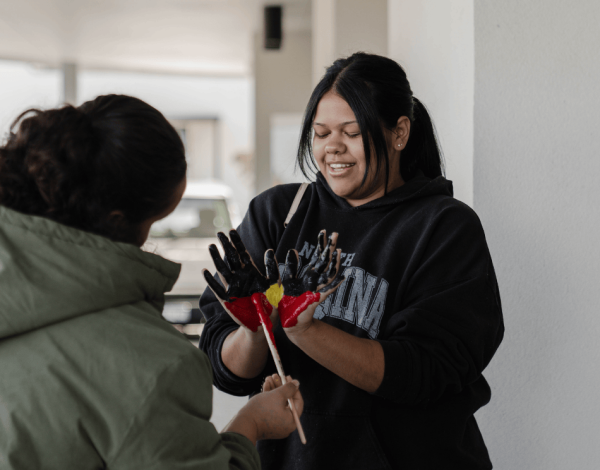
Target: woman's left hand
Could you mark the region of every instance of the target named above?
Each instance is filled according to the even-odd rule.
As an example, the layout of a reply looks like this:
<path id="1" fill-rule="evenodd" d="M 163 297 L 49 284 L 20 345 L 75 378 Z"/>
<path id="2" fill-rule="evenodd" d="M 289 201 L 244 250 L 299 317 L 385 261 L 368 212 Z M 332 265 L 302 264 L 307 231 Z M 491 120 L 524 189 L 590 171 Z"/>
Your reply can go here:
<path id="1" fill-rule="evenodd" d="M 221 231 L 217 234 L 225 253 L 225 260 L 222 259 L 217 248 L 214 244 L 209 246 L 209 251 L 222 281 L 222 287 L 208 270 L 203 270 L 204 277 L 209 286 L 226 311 L 248 334 L 251 338 L 264 340 L 262 325 L 266 323 L 268 328 L 272 328 L 270 323 L 278 317 L 268 300 L 269 290 L 273 287 L 279 287 L 279 272 L 277 263 L 273 250 L 266 250 L 265 259 L 266 277 L 259 271 L 236 230 L 229 231 L 231 242 Z M 258 306 L 262 307 L 259 314 Z"/>
<path id="2" fill-rule="evenodd" d="M 300 335 L 310 328 L 314 321 L 313 317 L 319 304 L 325 300 L 346 279 L 339 272 L 341 250 L 335 248 L 338 234 L 334 232 L 329 237 L 325 246 L 325 230 L 319 233 L 317 246 L 306 269 L 300 277 L 297 277 L 299 256 L 297 250 L 289 250 L 286 259 L 285 268 L 281 277 L 283 289 L 283 296 L 279 302 L 278 309 L 280 320 L 286 334 L 290 337 Z"/>

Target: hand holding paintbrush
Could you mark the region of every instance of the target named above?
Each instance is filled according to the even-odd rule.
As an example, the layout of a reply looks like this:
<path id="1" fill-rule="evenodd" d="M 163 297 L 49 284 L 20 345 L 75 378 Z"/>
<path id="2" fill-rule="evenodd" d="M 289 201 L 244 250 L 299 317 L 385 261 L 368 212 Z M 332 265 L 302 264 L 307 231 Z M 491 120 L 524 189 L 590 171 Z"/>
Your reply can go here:
<path id="1" fill-rule="evenodd" d="M 225 262 L 221 257 L 216 246 L 212 244 L 209 249 L 223 285 L 222 287 L 207 270 L 202 271 L 209 286 L 221 304 L 230 316 L 242 327 L 253 333 L 257 333 L 259 328 L 263 329 L 265 335 L 278 372 L 284 384 L 286 377 L 275 344 L 272 321 L 277 319 L 276 306 L 282 294 L 278 266 L 272 249 L 268 250 L 265 255 L 266 277 L 260 273 L 236 231 L 230 231 L 231 242 L 223 233 L 219 232 L 218 236 L 225 253 Z M 289 407 L 294 417 L 301 441 L 306 444 L 304 433 L 296 410 L 293 401 L 289 400 Z"/>

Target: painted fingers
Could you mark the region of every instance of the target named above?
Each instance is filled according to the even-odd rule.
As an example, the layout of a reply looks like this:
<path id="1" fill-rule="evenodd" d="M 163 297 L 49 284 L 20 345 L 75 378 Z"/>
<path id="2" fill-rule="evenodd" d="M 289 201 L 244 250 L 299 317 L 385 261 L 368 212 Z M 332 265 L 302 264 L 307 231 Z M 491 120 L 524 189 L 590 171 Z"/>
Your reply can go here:
<path id="1" fill-rule="evenodd" d="M 236 322 L 252 331 L 256 332 L 261 323 L 260 317 L 252 300 L 252 296 L 257 295 L 262 296 L 266 304 L 265 309 L 270 315 L 273 309 L 271 305 L 266 302 L 265 294 L 270 286 L 270 280 L 261 274 L 254 263 L 239 235 L 235 230 L 231 230 L 228 237 L 220 231 L 217 235 L 224 251 L 224 258 L 222 258 L 216 246 L 210 244 L 209 251 L 223 285 L 218 282 L 210 272 L 203 270 L 203 274 L 206 282 L 227 312 Z M 270 278 L 275 277 L 273 265 L 276 261 L 274 254 L 265 254 L 265 260 Z M 279 278 L 278 269 L 276 273 L 276 283 Z"/>
<path id="2" fill-rule="evenodd" d="M 326 242 L 326 232 L 323 230 L 319 233 L 317 245 L 310 258 L 309 263 L 300 276 L 302 282 L 289 282 L 298 276 L 299 257 L 297 250 L 290 250 L 287 255 L 284 270 L 281 278 L 282 284 L 286 284 L 286 295 L 299 295 L 303 292 L 307 291 L 325 293 L 336 287 L 344 280 L 343 276 L 339 275 L 339 269 L 341 257 L 341 250 L 336 248 L 338 235 L 335 231 L 328 237 Z"/>
<path id="3" fill-rule="evenodd" d="M 265 269 L 266 273 L 266 277 L 270 284 L 280 283 L 280 277 L 278 265 L 273 249 L 270 249 L 265 252 L 264 259 Z"/>
<path id="4" fill-rule="evenodd" d="M 343 282 L 344 278 L 339 272 L 341 250 L 336 248 L 338 234 L 334 232 L 326 239 L 326 234 L 324 230 L 319 233 L 317 246 L 314 251 L 306 268 L 298 273 L 299 258 L 296 250 L 288 251 L 282 276 L 283 296 L 278 307 L 280 320 L 284 328 L 293 328 L 298 325 L 301 330 L 306 330 L 311 322 L 317 306 L 321 302 Z"/>

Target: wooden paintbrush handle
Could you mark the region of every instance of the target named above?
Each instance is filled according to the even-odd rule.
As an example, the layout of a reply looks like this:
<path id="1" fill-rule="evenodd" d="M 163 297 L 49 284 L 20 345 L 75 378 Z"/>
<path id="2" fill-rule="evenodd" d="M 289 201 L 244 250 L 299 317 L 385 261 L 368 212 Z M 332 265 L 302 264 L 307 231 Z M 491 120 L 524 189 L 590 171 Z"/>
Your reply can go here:
<path id="1" fill-rule="evenodd" d="M 269 333 L 263 325 L 263 330 L 265 330 L 265 334 L 279 375 L 282 381 L 282 385 L 285 385 L 287 382 L 286 376 L 277 350 L 275 346 L 272 341 Z M 292 412 L 294 418 L 301 442 L 306 445 L 306 438 L 301 424 L 299 418 L 297 411 L 292 400 L 288 398 L 288 403 Z"/>

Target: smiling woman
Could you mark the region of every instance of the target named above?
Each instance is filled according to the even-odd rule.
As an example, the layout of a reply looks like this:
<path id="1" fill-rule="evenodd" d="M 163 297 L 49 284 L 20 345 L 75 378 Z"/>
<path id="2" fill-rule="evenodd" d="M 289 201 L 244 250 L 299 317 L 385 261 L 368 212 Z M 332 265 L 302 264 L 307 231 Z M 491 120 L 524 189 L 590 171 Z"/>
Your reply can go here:
<path id="1" fill-rule="evenodd" d="M 458 468 L 466 470 L 491 469 L 491 462 L 473 414 L 490 400 L 491 391 L 482 373 L 502 340 L 504 330 L 497 282 L 482 227 L 474 211 L 452 197 L 452 183 L 444 178 L 442 159 L 432 122 L 424 106 L 414 97 L 404 71 L 396 62 L 381 56 L 360 53 L 335 61 L 315 88 L 306 109 L 296 162 L 308 178 L 315 172 L 317 180 L 308 186 L 287 227 L 283 224 L 299 189 L 299 184 L 279 185 L 254 198 L 238 232 L 257 267 L 266 250 L 273 249 L 278 260 L 288 260 L 280 267 L 284 296 L 273 313 L 273 332 L 285 370 L 300 380 L 307 407 L 301 419 L 308 443 L 304 447 L 295 433 L 285 440 L 261 442 L 258 447 L 264 469 L 388 469 Z M 214 364 L 216 386 L 235 395 L 254 394 L 274 369 L 263 335 L 255 335 L 232 321 L 209 290 L 199 302 L 207 321 L 199 344 Z M 339 273 L 346 279 L 320 303 L 299 304 L 291 316 L 285 300 L 290 259 L 300 279 L 314 270 L 316 253 L 338 250 Z M 319 234 L 339 233 L 332 246 L 325 247 Z M 299 298 L 315 289 L 303 286 L 292 295 Z M 238 282 L 238 274 L 230 273 L 228 284 Z"/>

